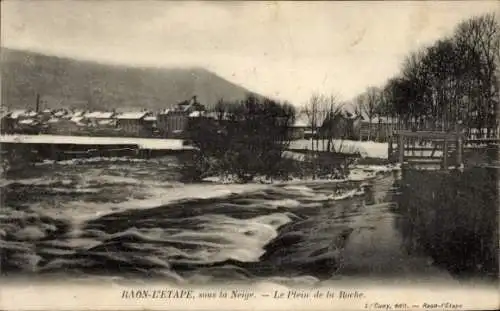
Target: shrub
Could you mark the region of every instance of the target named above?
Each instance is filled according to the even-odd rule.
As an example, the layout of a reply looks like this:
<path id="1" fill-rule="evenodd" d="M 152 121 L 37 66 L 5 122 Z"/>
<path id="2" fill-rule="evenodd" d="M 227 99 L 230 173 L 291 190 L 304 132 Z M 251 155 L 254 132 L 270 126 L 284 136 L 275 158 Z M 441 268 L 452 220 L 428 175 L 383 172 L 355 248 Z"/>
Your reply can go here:
<path id="1" fill-rule="evenodd" d="M 289 145 L 290 140 L 288 128 L 295 118 L 295 110 L 291 105 L 249 95 L 243 102 L 228 104 L 221 101 L 216 107 L 217 115 L 216 119 L 204 118 L 192 118 L 188 123 L 187 131 L 191 142 L 199 150 L 199 154 L 185 164 L 184 172 L 192 177 L 201 176 L 211 173 L 219 175 L 229 175 L 236 176 L 241 182 L 247 182 L 260 175 L 270 178 L 276 177 L 286 178 L 292 166 L 282 158 L 283 153 Z"/>

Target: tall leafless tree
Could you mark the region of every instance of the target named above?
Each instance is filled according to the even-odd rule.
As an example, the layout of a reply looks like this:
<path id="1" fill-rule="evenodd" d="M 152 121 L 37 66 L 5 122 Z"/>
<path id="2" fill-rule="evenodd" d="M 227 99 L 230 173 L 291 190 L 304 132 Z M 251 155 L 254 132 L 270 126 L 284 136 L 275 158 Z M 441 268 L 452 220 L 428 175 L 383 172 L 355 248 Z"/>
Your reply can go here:
<path id="1" fill-rule="evenodd" d="M 366 91 L 355 99 L 355 104 L 357 107 L 359 112 L 363 115 L 367 117 L 369 125 L 368 130 L 368 140 L 372 140 L 372 123 L 373 119 L 377 116 L 379 109 L 378 107 L 379 103 L 379 96 L 380 92 L 377 88 L 373 87 L 369 87 Z"/>
<path id="2" fill-rule="evenodd" d="M 335 96 L 332 95 L 328 96 L 314 93 L 304 107 L 302 111 L 306 116 L 308 124 L 311 128 L 313 135 L 311 142 L 311 153 L 313 157 L 313 161 L 315 166 L 319 153 L 319 142 L 321 139 L 322 151 L 330 150 L 331 146 L 331 138 L 327 129 L 326 132 L 323 126 L 328 116 L 335 110 L 336 100 Z M 328 142 L 325 144 L 325 139 Z"/>
<path id="3" fill-rule="evenodd" d="M 385 113 L 397 116 L 402 125 L 407 127 L 414 126 L 445 130 L 452 130 L 458 125 L 463 124 L 469 129 L 477 129 L 478 133 L 489 136 L 497 135 L 498 119 L 498 107 L 500 100 L 500 27 L 497 17 L 493 14 L 487 14 L 482 16 L 474 17 L 459 24 L 452 36 L 443 38 L 432 45 L 409 55 L 403 65 L 401 74 L 388 82 L 384 90 L 385 109 L 393 110 Z M 486 132 L 482 133 L 485 128 Z"/>

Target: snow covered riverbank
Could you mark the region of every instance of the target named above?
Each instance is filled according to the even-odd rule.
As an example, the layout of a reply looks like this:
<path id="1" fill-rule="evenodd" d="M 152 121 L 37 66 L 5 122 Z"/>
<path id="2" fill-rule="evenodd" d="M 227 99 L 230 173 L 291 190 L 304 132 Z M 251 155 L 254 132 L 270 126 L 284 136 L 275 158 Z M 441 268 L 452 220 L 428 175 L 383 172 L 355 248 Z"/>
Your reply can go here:
<path id="1" fill-rule="evenodd" d="M 334 140 L 333 145 L 333 149 L 337 152 L 345 154 L 359 154 L 363 158 L 371 158 L 388 159 L 388 144 L 369 141 L 340 140 Z M 290 146 L 290 150 L 311 150 L 312 140 L 296 140 L 291 142 Z M 315 150 L 325 151 L 327 147 L 327 140 L 323 141 L 319 141 L 317 147 L 315 146 Z"/>
<path id="2" fill-rule="evenodd" d="M 191 147 L 183 145 L 183 140 L 179 139 L 149 138 L 125 137 L 99 137 L 77 136 L 49 135 L 42 134 L 38 135 L 0 135 L 0 143 L 14 143 L 37 144 L 70 144 L 93 145 L 128 145 L 126 144 L 136 145 L 141 149 L 159 150 L 164 149 L 178 150 L 183 149 L 190 149 Z M 364 158 L 372 158 L 387 159 L 388 155 L 388 150 L 387 143 L 380 143 L 368 141 L 334 140 L 334 149 L 340 153 L 349 154 L 358 154 Z M 311 150 L 311 140 L 296 140 L 291 142 L 289 149 L 292 151 Z M 318 146 L 318 150 L 326 150 L 327 142 L 319 141 Z"/>
<path id="3" fill-rule="evenodd" d="M 284 181 L 275 179 L 273 180 L 262 177 L 255 177 L 252 183 L 269 184 L 281 184 L 285 183 L 288 184 L 310 182 L 335 182 L 358 181 L 368 180 L 374 178 L 380 174 L 401 170 L 399 164 L 394 165 L 355 165 L 351 168 L 347 177 L 343 179 L 339 179 L 319 178 L 315 179 L 309 178 L 292 178 L 289 180 Z M 202 179 L 204 182 L 208 182 L 220 184 L 230 184 L 237 183 L 236 177 L 231 176 L 221 177 L 217 176 L 213 176 Z"/>
<path id="4" fill-rule="evenodd" d="M 64 144 L 87 145 L 137 145 L 139 149 L 162 150 L 174 150 L 191 149 L 191 147 L 183 145 L 183 140 L 179 139 L 149 138 L 127 137 L 101 137 L 79 136 L 46 135 L 41 134 L 39 135 L 0 135 L 0 143 L 13 143 L 36 144 Z"/>

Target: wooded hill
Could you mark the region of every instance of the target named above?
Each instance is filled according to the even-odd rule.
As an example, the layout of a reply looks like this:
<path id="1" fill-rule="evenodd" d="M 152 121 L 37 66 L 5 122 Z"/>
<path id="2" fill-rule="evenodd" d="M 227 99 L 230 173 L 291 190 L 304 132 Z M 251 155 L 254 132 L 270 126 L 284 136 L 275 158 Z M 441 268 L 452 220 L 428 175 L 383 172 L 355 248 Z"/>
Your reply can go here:
<path id="1" fill-rule="evenodd" d="M 220 98 L 229 101 L 243 99 L 250 91 L 240 86 L 228 81 L 203 68 L 145 68 L 111 65 L 47 55 L 32 52 L 1 48 L 1 66 L 2 106 L 10 108 L 35 108 L 36 94 L 40 93 L 42 100 L 42 108 L 60 108 L 64 107 L 90 109 L 111 109 L 115 108 L 135 110 L 145 108 L 156 111 L 174 106 L 177 102 L 188 99 L 196 95 L 199 102 L 209 107 L 214 106 Z"/>

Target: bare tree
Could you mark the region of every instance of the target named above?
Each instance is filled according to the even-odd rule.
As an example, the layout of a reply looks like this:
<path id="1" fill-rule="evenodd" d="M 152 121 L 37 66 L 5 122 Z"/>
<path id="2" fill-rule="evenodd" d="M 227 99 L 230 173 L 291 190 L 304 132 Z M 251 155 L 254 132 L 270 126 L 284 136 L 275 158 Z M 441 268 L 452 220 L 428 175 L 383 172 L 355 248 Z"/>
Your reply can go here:
<path id="1" fill-rule="evenodd" d="M 497 120 L 496 108 L 498 104 L 499 94 L 499 73 L 498 69 L 500 65 L 500 26 L 494 14 L 487 14 L 485 15 L 473 18 L 461 23 L 457 28 L 453 38 L 457 52 L 456 58 L 458 70 L 457 74 L 460 80 L 461 101 L 462 109 L 461 114 L 468 128 L 475 127 L 481 135 L 483 127 L 487 129 L 486 135 L 490 136 L 495 132 Z"/>
<path id="2" fill-rule="evenodd" d="M 311 156 L 313 159 L 313 180 L 316 176 L 316 168 L 317 162 L 316 164 L 315 142 L 314 137 L 317 132 L 317 127 L 319 116 L 319 108 L 320 96 L 317 94 L 313 94 L 309 100 L 305 105 L 302 112 L 306 116 L 308 125 L 311 129 L 312 134 L 311 141 Z"/>
<path id="3" fill-rule="evenodd" d="M 311 128 L 312 134 L 313 136 L 311 140 L 311 151 L 314 152 L 315 148 L 314 140 L 314 136 L 316 132 L 317 128 L 317 125 L 319 117 L 319 108 L 320 96 L 317 94 L 313 94 L 309 100 L 305 105 L 303 108 L 302 112 L 306 115 L 307 119 L 308 126 Z"/>
<path id="4" fill-rule="evenodd" d="M 377 88 L 373 87 L 369 87 L 366 91 L 355 99 L 355 104 L 357 111 L 368 118 L 369 125 L 368 130 L 368 140 L 371 140 L 372 132 L 372 123 L 373 119 L 377 116 L 379 108 L 379 97 L 380 92 Z"/>
<path id="5" fill-rule="evenodd" d="M 244 101 L 231 103 L 228 107 L 224 107 L 223 101 L 219 101 L 217 113 L 227 113 L 227 122 L 216 123 L 207 118 L 193 118 L 189 120 L 187 130 L 190 139 L 198 151 L 193 157 L 192 161 L 188 161 L 183 169 L 187 179 L 198 178 L 206 174 L 215 173 L 225 176 L 231 175 L 237 176 L 240 181 L 247 182 L 256 176 L 261 175 L 269 177 L 284 177 L 293 173 L 294 167 L 289 165 L 283 158 L 283 152 L 288 148 L 290 139 L 289 126 L 295 120 L 295 108 L 288 103 L 283 103 L 268 99 L 262 99 L 249 94 Z"/>
<path id="6" fill-rule="evenodd" d="M 326 120 L 332 108 L 336 102 L 335 96 L 332 95 L 328 96 L 324 95 L 320 95 L 318 115 L 318 133 L 316 137 L 317 150 L 318 148 L 318 140 L 321 140 L 322 151 L 326 151 L 326 146 L 325 141 L 328 140 L 328 131 L 325 131 L 324 126 Z"/>
<path id="7" fill-rule="evenodd" d="M 302 112 L 306 115 L 308 124 L 311 128 L 313 136 L 311 140 L 311 153 L 314 159 L 317 159 L 319 152 L 319 140 L 323 141 L 322 142 L 322 150 L 325 151 L 325 133 L 322 129 L 324 123 L 326 119 L 330 112 L 330 106 L 335 103 L 335 97 L 333 96 L 328 97 L 324 95 L 315 93 L 311 97 L 304 107 Z M 313 179 L 315 176 L 313 174 Z"/>
<path id="8" fill-rule="evenodd" d="M 228 111 L 228 103 L 226 103 L 222 98 L 220 99 L 219 99 L 214 108 L 216 115 L 216 117 L 219 122 L 225 119 Z"/>
<path id="9" fill-rule="evenodd" d="M 326 150 L 329 152 L 340 152 L 342 148 L 343 140 L 344 135 L 340 136 L 336 134 L 345 131 L 345 129 L 341 127 L 345 126 L 342 121 L 344 121 L 343 114 L 343 105 L 339 104 L 333 95 L 327 98 L 328 111 L 327 115 L 323 124 L 323 131 L 327 140 L 327 146 Z M 335 144 L 335 139 L 340 139 L 340 145 L 336 149 Z"/>

